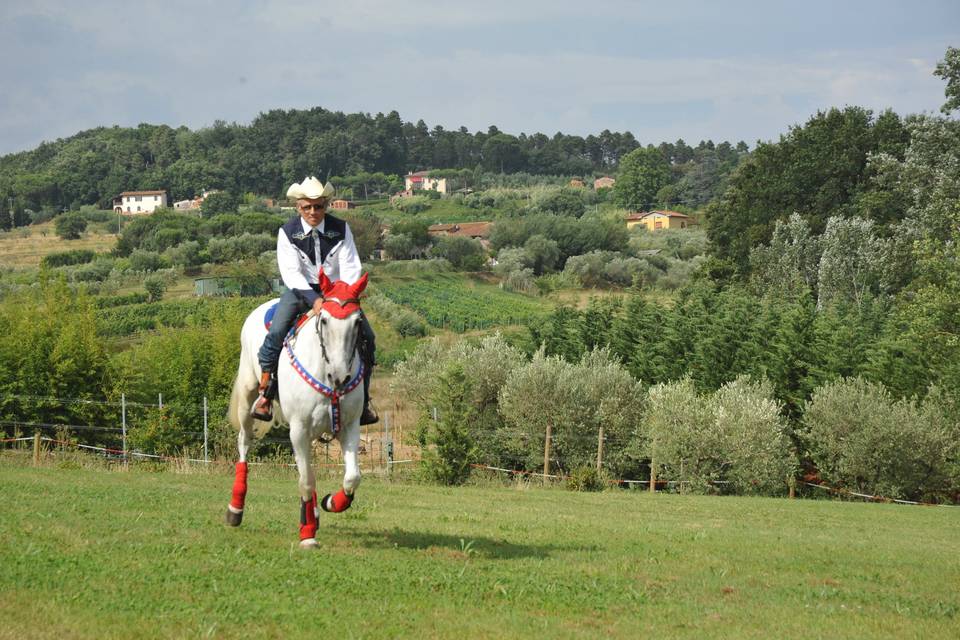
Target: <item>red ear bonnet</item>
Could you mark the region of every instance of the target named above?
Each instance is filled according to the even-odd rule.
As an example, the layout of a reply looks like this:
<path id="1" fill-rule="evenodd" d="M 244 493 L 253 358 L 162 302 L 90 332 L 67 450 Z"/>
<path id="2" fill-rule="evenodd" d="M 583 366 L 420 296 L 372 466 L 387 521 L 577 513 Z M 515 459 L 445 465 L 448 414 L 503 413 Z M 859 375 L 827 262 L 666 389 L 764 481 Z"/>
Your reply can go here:
<path id="1" fill-rule="evenodd" d="M 359 280 L 351 285 L 339 280 L 333 284 L 321 269 L 320 274 L 320 285 L 324 300 L 322 308 L 335 318 L 344 319 L 360 309 L 359 296 L 368 283 L 368 274 L 363 274 Z"/>
<path id="2" fill-rule="evenodd" d="M 357 298 L 365 289 L 367 285 L 368 281 L 368 274 L 364 273 L 350 288 L 351 297 Z"/>
<path id="3" fill-rule="evenodd" d="M 333 290 L 334 286 L 332 282 L 331 282 L 322 268 L 320 268 L 319 273 L 319 284 L 322 294 L 325 298 Z"/>

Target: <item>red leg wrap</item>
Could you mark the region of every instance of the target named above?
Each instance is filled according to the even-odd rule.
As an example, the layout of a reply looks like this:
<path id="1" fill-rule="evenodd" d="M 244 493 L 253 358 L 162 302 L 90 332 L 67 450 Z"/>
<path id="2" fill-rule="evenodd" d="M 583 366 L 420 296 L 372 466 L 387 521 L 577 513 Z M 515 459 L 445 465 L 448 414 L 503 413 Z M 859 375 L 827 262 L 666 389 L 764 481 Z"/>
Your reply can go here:
<path id="1" fill-rule="evenodd" d="M 301 499 L 300 537 L 300 540 L 315 538 L 318 524 L 317 515 L 317 497 L 315 492 L 309 502 L 305 502 Z"/>
<path id="2" fill-rule="evenodd" d="M 246 462 L 238 462 L 236 465 L 235 478 L 230 506 L 238 510 L 243 510 L 245 502 L 245 497 L 247 490 L 247 478 L 248 470 Z"/>
<path id="3" fill-rule="evenodd" d="M 325 496 L 321 503 L 321 506 L 325 511 L 338 513 L 346 510 L 352 504 L 353 496 L 346 494 L 344 490 L 342 489 L 335 494 Z"/>

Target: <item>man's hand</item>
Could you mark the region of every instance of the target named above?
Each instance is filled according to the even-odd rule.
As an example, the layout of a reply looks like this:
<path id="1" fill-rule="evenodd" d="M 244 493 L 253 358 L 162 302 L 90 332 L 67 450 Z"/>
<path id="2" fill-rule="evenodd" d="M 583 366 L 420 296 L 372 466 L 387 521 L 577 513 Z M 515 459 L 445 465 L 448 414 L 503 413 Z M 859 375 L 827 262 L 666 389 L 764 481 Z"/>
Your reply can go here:
<path id="1" fill-rule="evenodd" d="M 312 308 L 314 315 L 319 316 L 321 312 L 323 303 L 323 298 L 317 298 L 313 304 Z"/>

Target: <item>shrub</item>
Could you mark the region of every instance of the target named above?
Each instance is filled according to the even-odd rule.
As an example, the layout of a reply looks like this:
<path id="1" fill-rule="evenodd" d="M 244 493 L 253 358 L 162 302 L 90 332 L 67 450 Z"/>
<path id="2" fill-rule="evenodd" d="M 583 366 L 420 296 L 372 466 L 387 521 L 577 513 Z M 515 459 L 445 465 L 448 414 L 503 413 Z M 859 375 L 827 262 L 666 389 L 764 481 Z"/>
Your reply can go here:
<path id="1" fill-rule="evenodd" d="M 394 302 L 382 294 L 373 294 L 367 298 L 364 304 L 384 319 L 388 321 L 391 325 L 401 336 L 406 337 L 412 336 L 417 337 L 426 336 L 427 328 L 425 321 L 413 311 Z"/>
<path id="2" fill-rule="evenodd" d="M 57 235 L 66 240 L 70 240 L 79 239 L 87 226 L 87 220 L 78 212 L 67 212 L 57 217 L 55 221 L 55 228 Z"/>
<path id="3" fill-rule="evenodd" d="M 440 237 L 431 250 L 431 255 L 448 260 L 457 270 L 478 271 L 484 267 L 486 260 L 486 251 L 478 240 L 457 236 Z"/>
<path id="4" fill-rule="evenodd" d="M 525 292 L 530 291 L 535 282 L 533 270 L 529 268 L 522 268 L 507 273 L 502 283 L 502 288 L 508 291 Z"/>
<path id="5" fill-rule="evenodd" d="M 656 385 L 649 390 L 649 401 L 646 423 L 649 433 L 649 455 L 661 478 L 681 483 L 681 489 L 697 492 L 718 492 L 725 482 L 727 491 L 769 494 L 784 493 L 789 475 L 795 467 L 779 406 L 773 398 L 772 388 L 767 382 L 756 383 L 743 376 L 723 387 L 713 396 L 698 394 L 691 379 L 687 378 L 677 382 Z"/>
<path id="6" fill-rule="evenodd" d="M 415 214 L 427 210 L 430 206 L 430 201 L 427 197 L 420 195 L 399 198 L 393 199 L 392 206 L 399 211 L 410 214 Z"/>
<path id="7" fill-rule="evenodd" d="M 422 337 L 426 335 L 427 331 L 426 323 L 415 313 L 409 310 L 403 310 L 390 318 L 391 324 L 399 334 L 404 337 Z"/>
<path id="8" fill-rule="evenodd" d="M 274 248 L 276 243 L 275 237 L 265 234 L 245 234 L 235 237 L 213 238 L 208 242 L 207 251 L 210 261 L 214 263 L 223 263 L 252 258 L 256 258 L 264 252 Z"/>
<path id="9" fill-rule="evenodd" d="M 547 356 L 540 350 L 531 361 L 516 369 L 500 392 L 499 407 L 505 421 L 515 428 L 510 438 L 495 446 L 502 449 L 502 457 L 511 453 L 517 458 L 500 462 L 524 468 L 538 468 L 543 460 L 545 432 L 548 424 L 552 431 L 551 459 L 560 471 L 595 464 L 600 424 L 604 426 L 606 441 L 621 444 L 609 449 L 603 460 L 608 470 L 615 474 L 633 471 L 636 467 L 631 442 L 643 436 L 637 431 L 643 401 L 638 382 L 604 349 L 586 353 L 578 364 L 570 363 L 559 357 Z"/>
<path id="10" fill-rule="evenodd" d="M 911 399 L 895 400 L 883 386 L 857 378 L 846 378 L 824 385 L 814 392 L 804 411 L 802 435 L 809 455 L 827 484 L 895 498 L 931 499 L 958 488 L 957 464 L 960 459 L 960 426 L 944 409 L 948 404 L 938 401 L 944 397 L 939 391 L 931 394 L 923 407 Z"/>
<path id="11" fill-rule="evenodd" d="M 92 205 L 84 205 L 79 208 L 79 211 L 84 218 L 89 222 L 100 223 L 113 223 L 114 229 L 116 226 L 116 214 L 111 210 L 101 210 Z"/>
<path id="12" fill-rule="evenodd" d="M 568 476 L 566 481 L 566 485 L 569 490 L 581 492 L 593 492 L 602 491 L 605 487 L 605 483 L 604 479 L 594 466 L 582 465 L 573 469 Z"/>
<path id="13" fill-rule="evenodd" d="M 151 272 L 159 269 L 168 267 L 169 265 L 166 259 L 158 252 L 136 249 L 131 254 L 129 258 L 131 270 L 142 272 Z"/>
<path id="14" fill-rule="evenodd" d="M 93 260 L 96 255 L 94 251 L 86 249 L 79 249 L 63 252 L 59 252 L 46 255 L 41 260 L 41 266 L 50 267 L 56 267 L 89 263 Z"/>
<path id="15" fill-rule="evenodd" d="M 108 279 L 114 266 L 114 260 L 106 257 L 101 257 L 93 262 L 75 267 L 70 271 L 70 279 L 74 282 L 102 282 Z"/>
<path id="16" fill-rule="evenodd" d="M 210 193 L 201 204 L 201 213 L 204 218 L 209 218 L 215 215 L 223 213 L 236 213 L 240 200 L 238 196 L 224 191 Z"/>
<path id="17" fill-rule="evenodd" d="M 194 240 L 190 240 L 168 249 L 164 253 L 165 258 L 173 265 L 188 267 L 197 266 L 204 263 L 207 256 L 200 243 Z"/>
<path id="18" fill-rule="evenodd" d="M 493 268 L 494 273 L 503 277 L 507 277 L 510 273 L 524 269 L 532 266 L 532 260 L 525 249 L 521 247 L 505 247 L 498 252 L 497 257 L 497 263 Z"/>
<path id="19" fill-rule="evenodd" d="M 144 286 L 150 302 L 156 302 L 163 298 L 162 297 L 167 287 L 165 280 L 162 276 L 154 274 L 146 277 L 144 280 Z"/>
<path id="20" fill-rule="evenodd" d="M 541 190 L 535 193 L 533 200 L 533 207 L 537 212 L 555 215 L 571 216 L 577 218 L 584 216 L 585 206 L 579 189 L 562 188 L 558 189 Z"/>

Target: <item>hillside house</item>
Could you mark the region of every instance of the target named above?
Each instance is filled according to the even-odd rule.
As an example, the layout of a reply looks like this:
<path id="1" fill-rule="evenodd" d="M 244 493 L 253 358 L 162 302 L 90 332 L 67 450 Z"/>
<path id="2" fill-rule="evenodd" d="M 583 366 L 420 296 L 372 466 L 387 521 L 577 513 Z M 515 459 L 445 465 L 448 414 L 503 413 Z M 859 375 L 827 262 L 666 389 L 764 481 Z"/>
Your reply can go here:
<path id="1" fill-rule="evenodd" d="M 598 190 L 602 188 L 612 188 L 616 182 L 614 178 L 607 176 L 603 176 L 594 180 L 594 189 Z"/>
<path id="2" fill-rule="evenodd" d="M 652 211 L 650 212 L 638 212 L 629 214 L 626 218 L 627 229 L 630 229 L 638 225 L 643 225 L 650 231 L 654 231 L 662 229 L 682 229 L 697 225 L 691 217 L 679 212 L 671 211 Z"/>
<path id="3" fill-rule="evenodd" d="M 167 207 L 167 195 L 165 190 L 149 190 L 147 191 L 135 191 L 123 192 L 113 200 L 113 208 L 116 213 L 131 215 L 153 213 L 158 207 Z"/>
<path id="4" fill-rule="evenodd" d="M 347 210 L 354 209 L 357 205 L 351 201 L 343 199 L 336 199 L 331 202 L 330 207 L 331 209 L 340 210 Z"/>
<path id="5" fill-rule="evenodd" d="M 445 195 L 449 193 L 448 188 L 448 182 L 446 178 L 432 178 L 428 177 L 429 171 L 421 171 L 405 175 L 405 190 L 433 190 Z"/>
<path id="6" fill-rule="evenodd" d="M 492 226 L 492 222 L 462 222 L 460 223 L 439 224 L 431 225 L 428 229 L 428 233 L 432 236 L 436 237 L 447 236 L 459 236 L 479 240 L 486 250 L 490 248 L 490 244 L 488 239 Z"/>
<path id="7" fill-rule="evenodd" d="M 200 209 L 203 201 L 210 195 L 219 192 L 219 190 L 204 190 L 201 195 L 195 198 L 186 200 L 178 201 L 174 203 L 174 209 L 182 211 Z"/>
<path id="8" fill-rule="evenodd" d="M 575 188 L 582 188 L 585 186 L 583 180 L 576 178 L 574 178 L 569 181 L 569 185 L 568 186 Z"/>

